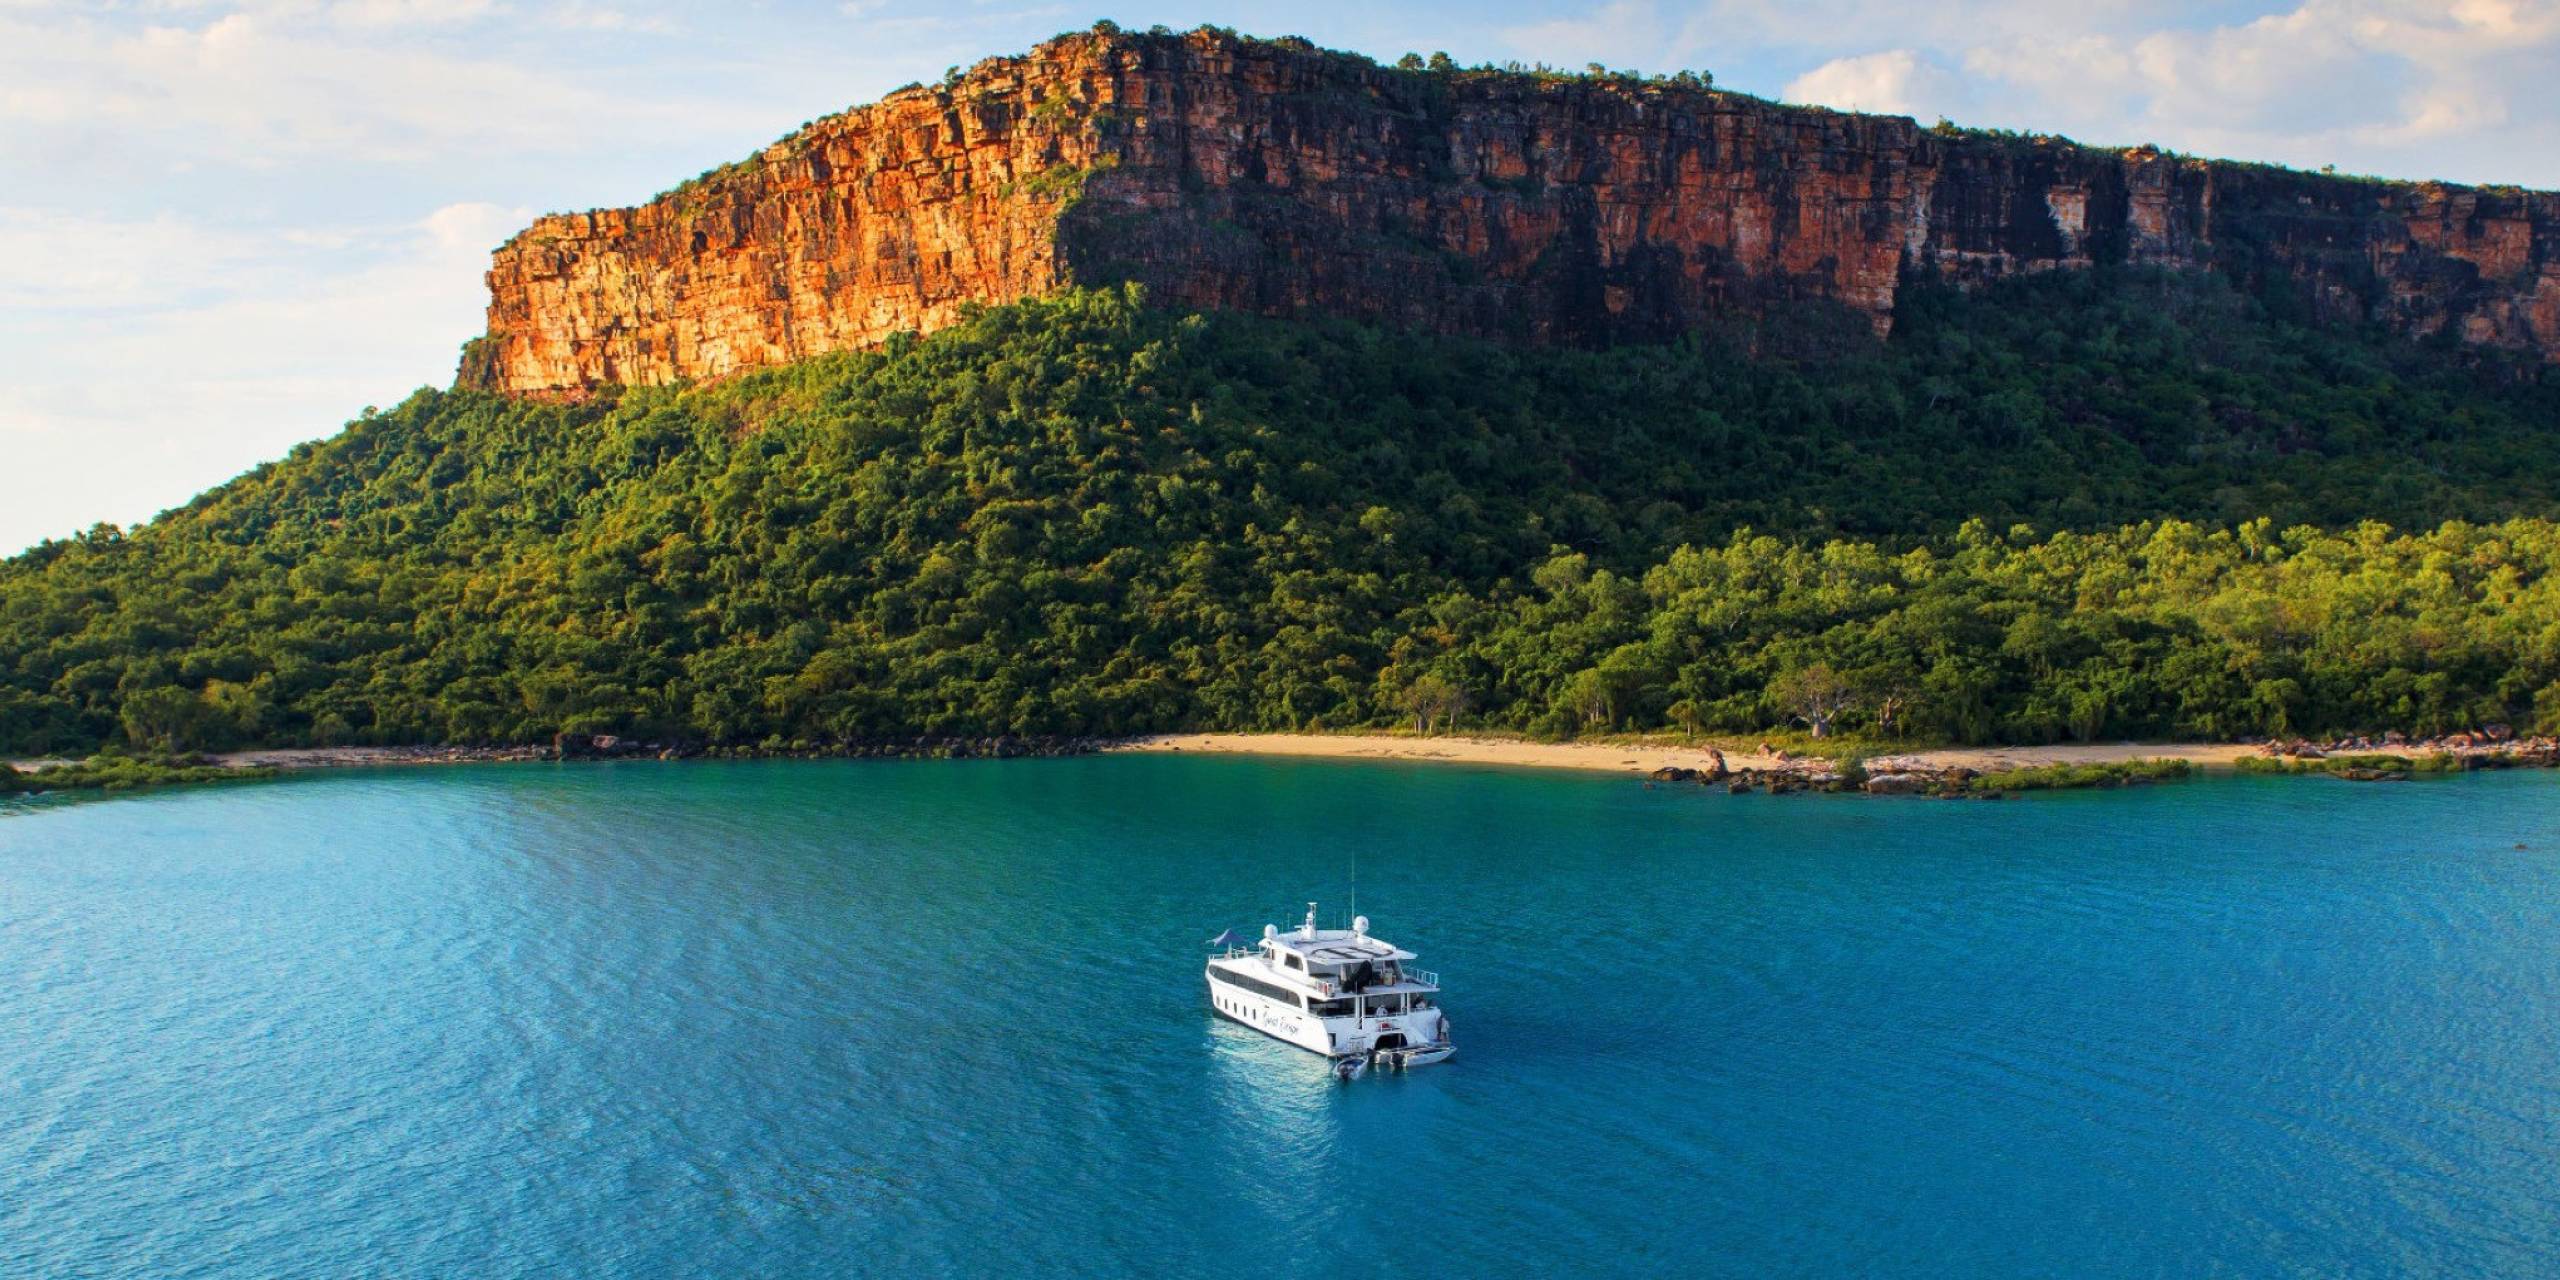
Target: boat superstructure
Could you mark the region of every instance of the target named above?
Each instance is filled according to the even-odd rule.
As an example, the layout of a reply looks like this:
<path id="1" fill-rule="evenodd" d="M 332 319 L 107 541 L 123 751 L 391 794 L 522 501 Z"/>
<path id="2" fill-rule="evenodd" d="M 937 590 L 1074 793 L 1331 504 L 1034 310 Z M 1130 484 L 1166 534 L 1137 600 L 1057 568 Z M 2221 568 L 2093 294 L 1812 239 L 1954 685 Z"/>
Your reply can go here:
<path id="1" fill-rule="evenodd" d="M 1436 974 L 1410 965 L 1416 955 L 1370 935 L 1368 918 L 1355 916 L 1349 929 L 1324 930 L 1316 926 L 1316 904 L 1311 902 L 1303 925 L 1285 933 L 1267 924 L 1257 945 L 1229 947 L 1207 961 L 1206 978 L 1213 1007 L 1219 1014 L 1283 1041 L 1328 1056 L 1346 1078 L 1371 1064 L 1397 1069 L 1441 1062 L 1454 1053 Z"/>

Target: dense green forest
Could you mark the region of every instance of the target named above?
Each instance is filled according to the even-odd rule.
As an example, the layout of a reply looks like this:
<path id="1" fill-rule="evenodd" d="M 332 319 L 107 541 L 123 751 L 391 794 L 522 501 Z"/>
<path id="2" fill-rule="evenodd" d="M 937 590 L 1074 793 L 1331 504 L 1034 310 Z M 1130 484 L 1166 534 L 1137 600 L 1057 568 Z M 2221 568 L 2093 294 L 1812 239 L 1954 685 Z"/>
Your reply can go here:
<path id="1" fill-rule="evenodd" d="M 1559 734 L 1634 728 L 1746 731 L 1793 721 L 1961 742 L 2560 723 L 2560 390 L 2528 370 L 2273 316 L 2209 278 L 2064 272 L 1971 294 L 1915 290 L 1890 341 L 1789 361 L 1781 334 L 1602 352 L 1524 351 L 1354 327 L 1153 311 L 1124 293 L 1087 293 L 984 312 L 946 333 L 697 387 L 628 390 L 576 407 L 426 390 L 128 533 L 102 527 L 0 564 L 0 751 L 176 750 L 253 743 L 522 742 L 581 732 L 769 748 L 955 736 L 1367 725 L 1419 719 Z"/>

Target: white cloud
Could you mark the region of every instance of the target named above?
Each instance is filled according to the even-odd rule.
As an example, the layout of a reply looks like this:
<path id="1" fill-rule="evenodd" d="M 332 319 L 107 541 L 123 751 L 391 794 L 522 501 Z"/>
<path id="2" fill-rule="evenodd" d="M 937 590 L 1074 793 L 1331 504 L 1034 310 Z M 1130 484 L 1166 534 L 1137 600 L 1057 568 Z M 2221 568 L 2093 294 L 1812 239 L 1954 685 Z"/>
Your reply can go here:
<path id="1" fill-rule="evenodd" d="M 361 28 L 459 24 L 487 18 L 501 10 L 494 0 L 344 0 L 344 2 L 322 6 L 329 18 L 340 25 Z M 303 5 L 292 5 L 288 11 L 303 9 Z"/>
<path id="2" fill-rule="evenodd" d="M 1926 117 L 1961 114 L 1968 95 L 1961 79 L 1910 49 L 1899 49 L 1832 60 L 1789 82 L 1781 93 L 1785 100 L 1833 107 L 1841 110 Z"/>
<path id="3" fill-rule="evenodd" d="M 98 22 L 0 23 L 0 122 L 107 130 L 162 154 L 272 168 L 310 157 L 332 156 L 371 165 L 413 164 L 470 150 L 562 154 L 594 145 L 590 130 L 603 121 L 623 131 L 661 130 L 692 136 L 709 130 L 768 128 L 772 117 L 752 104 L 709 94 L 623 93 L 614 85 L 555 65 L 513 62 L 464 44 L 458 49 L 342 29 L 347 26 L 467 20 L 473 14 L 444 6 L 401 4 L 377 10 L 331 10 L 339 24 L 296 23 L 270 12 L 233 11 L 199 25 L 154 25 L 135 30 Z M 0 138 L 0 157 L 41 140 L 23 133 L 16 144 Z M 561 10 L 566 20 L 594 11 Z"/>
<path id="4" fill-rule="evenodd" d="M 1699 63 L 1724 73 L 1775 52 L 1824 58 L 1905 49 L 1941 54 L 1970 44 L 2061 31 L 2088 33 L 2148 30 L 2186 22 L 2196 14 L 2228 7 L 2227 0 L 2080 0 L 2064 12 L 2048 0 L 1972 0 L 1968 3 L 1911 4 L 1890 0 L 1704 0 L 1671 6 L 1656 25 L 1589 23 L 1592 34 L 1615 31 L 1624 42 L 1608 51 L 1604 61 L 1626 60 L 1649 69 L 1667 63 Z M 1525 36 L 1542 28 L 1519 28 L 1504 34 Z M 1552 26 L 1565 29 L 1573 20 L 1557 20 Z M 1531 48 L 1523 57 L 1542 57 Z"/>
<path id="5" fill-rule="evenodd" d="M 229 277 L 240 265 L 282 245 L 261 245 L 260 237 L 208 228 L 163 215 L 140 221 L 96 220 L 43 210 L 0 207 L 0 308 L 96 309 L 174 304 Z"/>
<path id="6" fill-rule="evenodd" d="M 1881 0 L 1606 0 L 1497 34 L 1515 56 L 1569 65 L 1592 61 L 1650 69 L 1703 64 L 1727 83 L 1830 106 L 1955 117 L 1959 122 L 2062 133 L 2100 143 L 2158 142 L 2184 151 L 2407 176 L 2560 185 L 2560 118 L 2546 108 L 2550 84 L 2560 80 L 2560 0 L 2092 0 L 2059 9 L 2047 0 L 1990 0 L 1928 6 Z M 1791 63 L 1791 72 L 1754 83 L 1751 68 Z"/>
<path id="7" fill-rule="evenodd" d="M 0 341 L 49 340 L 49 360 L 39 375 L 0 380 L 0 510 L 0 547 L 13 548 L 109 519 L 130 524 L 301 442 L 328 434 L 366 403 L 389 403 L 417 385 L 447 383 L 461 339 L 479 329 L 484 300 L 479 277 L 494 243 L 530 218 L 532 211 L 469 203 L 446 206 L 402 226 L 344 229 L 301 245 L 162 218 L 136 223 L 94 223 L 15 210 L 0 216 L 0 254 L 19 246 L 8 237 L 24 235 L 61 252 L 112 251 L 111 265 L 67 281 L 0 276 Z"/>
<path id="8" fill-rule="evenodd" d="M 681 28 L 674 20 L 660 15 L 637 14 L 621 9 L 583 3 L 567 3 L 548 11 L 545 20 L 551 25 L 570 30 L 629 32 L 657 35 L 673 34 Z"/>
<path id="9" fill-rule="evenodd" d="M 1505 43 L 1521 51 L 1525 59 L 1575 67 L 1590 62 L 1656 67 L 1663 49 L 1663 23 L 1653 0 L 1613 0 L 1585 16 L 1558 18 L 1532 24 L 1504 28 L 1500 34 Z"/>
<path id="10" fill-rule="evenodd" d="M 2156 124 L 2193 114 L 2231 131 L 2292 127 L 2328 128 L 2390 109 L 2390 97 L 2374 93 L 2375 82 L 2394 71 L 2357 46 L 2344 25 L 2307 7 L 2241 24 L 2198 31 L 2157 32 L 2130 38 L 2030 36 L 1968 50 L 1965 65 L 1974 73 L 2032 93 L 2054 109 L 2086 114 L 2072 99 L 2135 100 L 2140 114 Z"/>
<path id="11" fill-rule="evenodd" d="M 2540 106 L 2560 68 L 2560 0 L 2302 0 L 2293 7 L 2251 19 L 2190 29 L 2101 36 L 2048 33 L 1974 45 L 1963 52 L 1964 65 L 2015 124 L 2029 117 L 2108 141 L 2154 140 L 2189 151 L 2312 165 L 2327 163 L 2399 176 L 2560 183 L 2560 122 Z"/>

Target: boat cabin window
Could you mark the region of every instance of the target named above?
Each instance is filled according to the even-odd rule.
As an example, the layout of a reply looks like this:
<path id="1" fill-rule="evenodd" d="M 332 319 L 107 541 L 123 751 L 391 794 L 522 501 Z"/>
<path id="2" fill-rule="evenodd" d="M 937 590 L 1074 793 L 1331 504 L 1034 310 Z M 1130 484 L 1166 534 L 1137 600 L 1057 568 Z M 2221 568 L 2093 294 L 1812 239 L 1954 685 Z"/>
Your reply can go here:
<path id="1" fill-rule="evenodd" d="M 1284 953 L 1283 963 L 1287 967 L 1304 971 L 1306 966 L 1303 957 L 1294 952 Z"/>
<path id="2" fill-rule="evenodd" d="M 1334 999 L 1317 1002 L 1313 1007 L 1316 1016 L 1324 1018 L 1339 1018 L 1353 1016 L 1352 1001 L 1347 999 Z"/>
<path id="3" fill-rule="evenodd" d="M 1368 1016 L 1383 1016 L 1402 1013 L 1407 1010 L 1406 997 L 1401 994 L 1380 994 L 1365 997 L 1365 1011 Z"/>
<path id="4" fill-rule="evenodd" d="M 1249 976 L 1213 966 L 1209 971 L 1213 980 L 1237 987 L 1280 1002 L 1291 1007 L 1305 1007 L 1300 993 Z"/>

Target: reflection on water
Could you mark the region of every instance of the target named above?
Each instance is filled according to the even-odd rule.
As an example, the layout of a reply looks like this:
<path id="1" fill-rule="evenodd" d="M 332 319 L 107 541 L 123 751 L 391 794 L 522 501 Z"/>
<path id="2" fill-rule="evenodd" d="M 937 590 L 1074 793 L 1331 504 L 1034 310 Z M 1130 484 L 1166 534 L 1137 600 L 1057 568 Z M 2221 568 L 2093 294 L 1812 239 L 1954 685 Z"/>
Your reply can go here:
<path id="1" fill-rule="evenodd" d="M 1493 770 L 1121 756 L 1067 761 L 530 766 L 353 773 L 90 802 L 0 801 L 0 1275 L 1187 1274 L 1306 1270 L 1468 1274 L 2535 1275 L 2560 1248 L 2560 965 L 2560 782 L 2523 774 L 2366 789 L 2314 780 L 2229 781 L 1988 805 L 1760 797 Z M 1362 909 L 1444 975 L 1463 1053 L 1450 1065 L 1337 1085 L 1318 1059 L 1209 1013 L 1198 939 L 1340 905 L 1356 853 Z"/>

